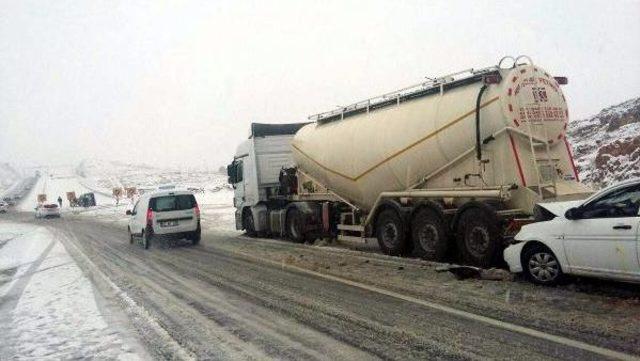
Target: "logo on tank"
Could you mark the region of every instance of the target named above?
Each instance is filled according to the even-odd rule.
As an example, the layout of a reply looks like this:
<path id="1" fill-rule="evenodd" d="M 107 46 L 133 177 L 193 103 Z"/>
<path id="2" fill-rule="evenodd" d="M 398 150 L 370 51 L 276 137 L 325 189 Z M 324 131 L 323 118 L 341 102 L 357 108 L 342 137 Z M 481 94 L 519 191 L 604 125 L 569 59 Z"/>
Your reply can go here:
<path id="1" fill-rule="evenodd" d="M 514 69 L 506 80 L 506 110 L 508 115 L 512 117 L 513 124 L 527 132 L 531 126 L 531 131 L 537 137 L 543 137 L 546 131 L 539 126 L 546 128 L 547 142 L 552 143 L 556 140 L 562 139 L 568 119 L 568 112 L 564 96 L 561 91 L 557 82 L 547 73 L 533 66 L 527 66 Z"/>

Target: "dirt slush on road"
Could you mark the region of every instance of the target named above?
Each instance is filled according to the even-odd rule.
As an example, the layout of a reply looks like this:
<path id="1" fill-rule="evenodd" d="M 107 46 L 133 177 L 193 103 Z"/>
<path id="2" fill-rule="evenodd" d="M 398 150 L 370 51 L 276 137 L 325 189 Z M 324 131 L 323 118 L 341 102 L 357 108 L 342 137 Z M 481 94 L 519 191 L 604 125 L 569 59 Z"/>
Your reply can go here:
<path id="1" fill-rule="evenodd" d="M 131 331 L 154 359 L 288 359 L 294 360 L 373 359 L 421 360 L 428 359 L 634 359 L 640 356 L 636 346 L 640 331 L 638 289 L 612 285 L 610 293 L 593 292 L 578 286 L 551 288 L 539 287 L 523 282 L 468 280 L 458 281 L 451 274 L 435 272 L 434 263 L 338 248 L 291 244 L 283 241 L 251 239 L 229 230 L 203 227 L 202 242 L 197 247 L 184 243 L 168 249 L 157 244 L 146 250 L 136 244 L 130 246 L 122 223 L 69 214 L 60 220 L 37 224 L 53 232 L 104 298 L 119 308 L 130 321 Z M 12 217 L 19 222 L 34 222 L 23 213 Z M 216 218 L 210 218 L 208 224 L 215 224 Z"/>

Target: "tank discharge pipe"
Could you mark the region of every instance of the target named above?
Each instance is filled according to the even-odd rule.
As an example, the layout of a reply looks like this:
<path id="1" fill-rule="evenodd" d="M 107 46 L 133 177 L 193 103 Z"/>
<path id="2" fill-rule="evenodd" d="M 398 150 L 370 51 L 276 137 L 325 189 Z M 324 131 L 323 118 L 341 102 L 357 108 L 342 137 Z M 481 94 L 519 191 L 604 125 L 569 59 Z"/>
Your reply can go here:
<path id="1" fill-rule="evenodd" d="M 476 154 L 478 161 L 482 160 L 481 140 L 480 121 L 480 105 L 482 96 L 487 87 L 487 84 L 484 84 L 481 88 L 478 94 L 476 104 L 476 141 Z"/>

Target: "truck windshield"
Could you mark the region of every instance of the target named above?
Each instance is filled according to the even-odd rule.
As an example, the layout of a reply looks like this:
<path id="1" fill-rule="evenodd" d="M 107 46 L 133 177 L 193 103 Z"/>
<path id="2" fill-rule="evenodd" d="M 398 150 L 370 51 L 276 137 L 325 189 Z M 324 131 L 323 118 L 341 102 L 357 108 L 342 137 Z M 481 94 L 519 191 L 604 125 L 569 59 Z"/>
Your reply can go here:
<path id="1" fill-rule="evenodd" d="M 175 211 L 180 210 L 185 210 L 193 208 L 197 204 L 194 196 L 190 194 L 185 195 L 175 195 L 165 196 L 154 198 L 150 200 L 150 208 L 155 212 Z"/>

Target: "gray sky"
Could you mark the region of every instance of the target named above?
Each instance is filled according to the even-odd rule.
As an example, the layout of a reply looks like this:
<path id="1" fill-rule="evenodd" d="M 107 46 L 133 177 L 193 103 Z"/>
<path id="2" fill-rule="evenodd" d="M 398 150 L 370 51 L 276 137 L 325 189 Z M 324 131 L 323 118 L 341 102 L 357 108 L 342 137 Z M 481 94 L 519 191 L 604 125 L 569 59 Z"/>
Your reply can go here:
<path id="1" fill-rule="evenodd" d="M 86 157 L 123 160 L 161 165 L 221 166 L 229 161 L 238 143 L 247 136 L 249 122 L 302 122 L 309 115 L 420 81 L 425 76 L 436 76 L 471 67 L 493 66 L 503 55 L 529 54 L 537 63 L 554 74 L 568 76 L 570 83 L 565 88 L 572 118 L 581 118 L 640 94 L 640 1 L 458 1 L 201 1 L 2 1 L 0 17 L 0 161 L 35 163 L 74 163 Z"/>

